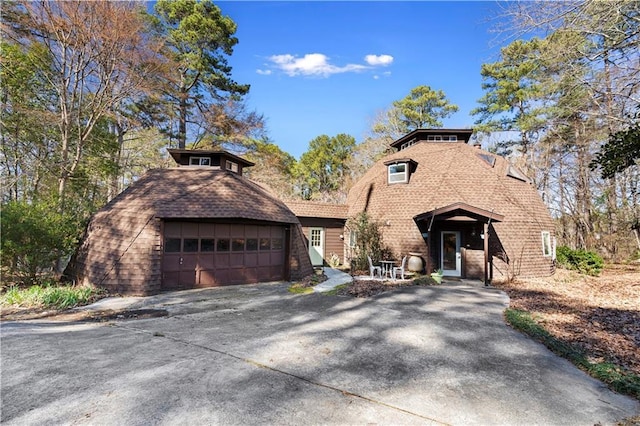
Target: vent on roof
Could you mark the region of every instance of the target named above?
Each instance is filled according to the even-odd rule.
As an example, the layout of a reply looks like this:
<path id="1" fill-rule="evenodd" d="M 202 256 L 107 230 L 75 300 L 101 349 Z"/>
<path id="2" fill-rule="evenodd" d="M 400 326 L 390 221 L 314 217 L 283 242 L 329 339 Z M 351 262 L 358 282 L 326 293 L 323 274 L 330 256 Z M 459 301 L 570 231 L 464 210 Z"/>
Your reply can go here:
<path id="1" fill-rule="evenodd" d="M 477 156 L 484 161 L 491 167 L 492 167 L 495 165 L 496 159 L 495 157 L 489 154 L 482 153 L 478 153 Z"/>
<path id="2" fill-rule="evenodd" d="M 516 167 L 512 165 L 509 165 L 507 172 L 507 176 L 529 183 L 530 182 L 529 178 Z"/>

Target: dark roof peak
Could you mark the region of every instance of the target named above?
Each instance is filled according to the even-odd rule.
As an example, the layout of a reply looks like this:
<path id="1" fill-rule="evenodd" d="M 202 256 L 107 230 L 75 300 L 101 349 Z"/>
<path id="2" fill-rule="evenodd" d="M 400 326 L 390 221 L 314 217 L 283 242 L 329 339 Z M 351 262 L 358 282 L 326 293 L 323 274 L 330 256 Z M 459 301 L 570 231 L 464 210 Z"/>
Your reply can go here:
<path id="1" fill-rule="evenodd" d="M 390 146 L 399 150 L 406 148 L 418 142 L 447 142 L 468 143 L 473 133 L 473 129 L 432 128 L 427 129 L 416 129 L 404 136 L 393 142 Z"/>

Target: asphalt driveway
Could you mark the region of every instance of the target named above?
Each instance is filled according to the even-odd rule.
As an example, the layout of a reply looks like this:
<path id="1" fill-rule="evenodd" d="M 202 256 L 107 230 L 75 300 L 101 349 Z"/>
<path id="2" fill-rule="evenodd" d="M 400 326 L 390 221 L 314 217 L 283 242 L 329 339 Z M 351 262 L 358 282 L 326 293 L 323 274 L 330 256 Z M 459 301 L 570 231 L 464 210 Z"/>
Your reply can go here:
<path id="1" fill-rule="evenodd" d="M 501 291 L 465 286 L 408 287 L 365 300 L 319 294 L 295 295 L 288 293 L 286 284 L 259 285 L 190 291 L 109 302 L 137 308 L 167 309 L 167 317 L 92 323 L 61 323 L 42 321 L 6 322 L 1 324 L 1 424 L 89 424 L 112 425 L 186 424 L 336 424 L 577 425 L 612 424 L 618 420 L 640 414 L 640 403 L 607 390 L 605 386 L 504 324 L 502 314 L 509 300 Z"/>

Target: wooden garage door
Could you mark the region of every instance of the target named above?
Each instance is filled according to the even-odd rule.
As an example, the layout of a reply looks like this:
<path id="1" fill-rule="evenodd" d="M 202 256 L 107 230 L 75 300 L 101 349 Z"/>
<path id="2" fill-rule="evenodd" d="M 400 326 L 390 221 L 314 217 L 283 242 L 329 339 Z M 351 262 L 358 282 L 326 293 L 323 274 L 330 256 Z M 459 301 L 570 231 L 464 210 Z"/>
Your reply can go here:
<path id="1" fill-rule="evenodd" d="M 283 226 L 222 224 L 179 222 L 164 222 L 163 289 L 181 289 L 284 280 L 285 247 L 285 231 Z"/>

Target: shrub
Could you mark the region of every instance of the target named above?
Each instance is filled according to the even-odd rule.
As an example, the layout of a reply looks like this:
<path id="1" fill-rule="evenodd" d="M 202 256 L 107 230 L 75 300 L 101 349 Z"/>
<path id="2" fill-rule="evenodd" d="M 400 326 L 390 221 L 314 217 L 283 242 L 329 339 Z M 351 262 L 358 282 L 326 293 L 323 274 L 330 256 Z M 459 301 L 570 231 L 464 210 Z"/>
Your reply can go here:
<path id="1" fill-rule="evenodd" d="M 581 249 L 574 250 L 565 246 L 559 246 L 556 250 L 557 262 L 565 268 L 575 270 L 581 273 L 595 276 L 599 275 L 604 265 L 604 262 L 601 256 L 594 252 Z"/>
<path id="2" fill-rule="evenodd" d="M 383 245 L 382 238 L 382 233 L 380 229 L 380 224 L 371 220 L 365 211 L 352 218 L 347 221 L 347 228 L 351 230 L 353 236 L 355 236 L 355 242 L 350 242 L 352 249 L 351 257 L 352 265 L 355 270 L 369 270 L 369 266 L 367 256 L 369 256 L 375 261 L 392 257 L 391 251 L 387 246 Z"/>
<path id="3" fill-rule="evenodd" d="M 2 231 L 2 238 L 0 244 L 0 261 L 4 270 L 4 279 L 14 283 L 30 285 L 42 280 L 51 278 L 47 274 L 53 272 L 57 260 L 71 254 L 77 239 L 78 224 L 72 218 L 59 213 L 53 203 L 37 202 L 10 201 L 2 205 L 2 214 L 0 218 L 0 224 Z"/>

